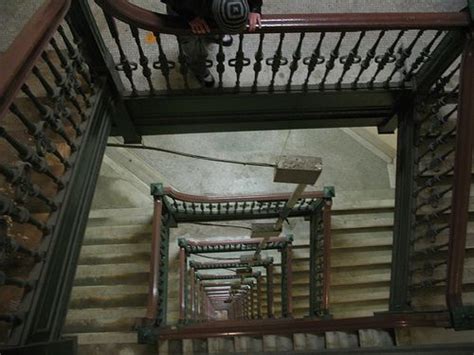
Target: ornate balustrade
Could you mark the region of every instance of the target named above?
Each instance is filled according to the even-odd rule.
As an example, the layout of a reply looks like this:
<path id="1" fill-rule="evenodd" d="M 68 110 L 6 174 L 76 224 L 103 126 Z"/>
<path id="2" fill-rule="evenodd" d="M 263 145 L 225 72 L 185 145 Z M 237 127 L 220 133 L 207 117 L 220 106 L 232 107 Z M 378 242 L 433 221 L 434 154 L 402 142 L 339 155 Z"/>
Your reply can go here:
<path id="1" fill-rule="evenodd" d="M 278 15 L 264 14 L 261 28 L 254 33 L 246 32 L 236 36 L 236 45 L 228 50 L 224 48 L 221 40 L 209 53 L 207 63 L 218 79 L 216 89 L 228 92 L 304 92 L 312 90 L 347 90 L 403 89 L 412 87 L 427 62 L 437 59 L 431 55 L 441 44 L 449 39 L 451 31 L 463 30 L 469 26 L 470 21 L 468 12 L 458 13 L 448 13 L 308 14 Z M 164 90 L 176 94 L 196 89 L 192 82 L 190 70 L 179 41 L 179 36 L 191 34 L 189 26 L 178 18 L 156 13 L 132 4 L 127 0 L 95 0 L 102 7 L 111 34 L 117 48 L 116 69 L 123 73 L 131 95 L 156 95 Z M 133 57 L 140 59 L 138 63 L 129 59 L 130 53 L 124 50 L 124 43 L 132 36 L 136 46 Z M 146 31 L 152 32 L 157 39 L 153 49 L 148 49 L 141 39 Z M 213 29 L 212 34 L 219 35 L 219 30 Z M 130 34 L 124 31 L 128 27 Z"/>
<path id="2" fill-rule="evenodd" d="M 77 5 L 67 0 L 47 0 L 28 22 L 8 49 L 0 55 L 0 158 L 0 333 L 2 345 L 12 347 L 42 343 L 45 349 L 56 342 L 67 352 L 73 352 L 74 341 L 59 342 L 84 231 L 100 164 L 111 125 L 107 112 L 110 108 L 110 94 L 98 72 L 90 66 L 87 49 L 82 37 L 84 30 L 77 27 L 71 12 L 78 18 Z"/>

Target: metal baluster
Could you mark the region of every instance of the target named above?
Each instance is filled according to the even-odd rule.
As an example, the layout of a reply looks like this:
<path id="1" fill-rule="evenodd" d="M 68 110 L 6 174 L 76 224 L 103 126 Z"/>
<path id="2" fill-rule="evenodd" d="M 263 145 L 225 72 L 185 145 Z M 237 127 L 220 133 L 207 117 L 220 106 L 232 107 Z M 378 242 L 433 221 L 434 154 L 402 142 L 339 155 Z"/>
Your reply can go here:
<path id="1" fill-rule="evenodd" d="M 176 39 L 178 44 L 178 61 L 180 65 L 180 69 L 179 70 L 181 75 L 182 75 L 185 87 L 185 89 L 189 90 L 190 88 L 188 79 L 188 75 L 189 69 L 186 55 L 183 50 L 181 41 L 181 37 L 177 36 L 176 35 Z"/>
<path id="2" fill-rule="evenodd" d="M 115 42 L 119 52 L 120 60 L 120 64 L 116 65 L 116 70 L 123 71 L 131 86 L 132 94 L 135 95 L 137 94 L 137 90 L 133 78 L 133 71 L 137 69 L 137 64 L 129 61 L 124 51 L 122 46 L 118 29 L 114 18 L 104 11 L 104 16 L 106 20 L 111 35 Z"/>
<path id="3" fill-rule="evenodd" d="M 424 30 L 420 30 L 417 34 L 414 39 L 408 47 L 402 50 L 400 56 L 396 62 L 394 68 L 391 73 L 386 80 L 384 84 L 384 87 L 388 88 L 392 79 L 397 72 L 404 67 L 407 60 L 407 59 L 411 57 L 413 50 L 413 49 L 421 37 L 425 32 Z"/>
<path id="4" fill-rule="evenodd" d="M 61 63 L 61 67 L 65 70 L 68 83 L 72 86 L 79 95 L 81 95 L 87 107 L 91 107 L 91 102 L 86 94 L 83 90 L 81 85 L 75 74 L 75 70 L 74 70 L 73 66 L 69 60 L 68 61 L 59 47 L 54 37 L 50 39 L 50 43 L 54 50 Z"/>
<path id="5" fill-rule="evenodd" d="M 27 197 L 34 197 L 44 202 L 53 211 L 57 210 L 58 206 L 55 202 L 43 194 L 39 186 L 32 183 L 30 173 L 31 166 L 27 163 L 21 163 L 17 166 L 11 168 L 0 163 L 0 172 L 11 185 L 15 187 L 15 200 L 18 202 L 24 203 Z"/>
<path id="6" fill-rule="evenodd" d="M 292 89 L 291 88 L 292 83 L 295 72 L 297 71 L 299 66 L 299 62 L 301 58 L 301 52 L 303 41 L 305 37 L 305 33 L 303 32 L 302 32 L 299 39 L 298 44 L 293 55 L 293 60 L 291 64 L 290 65 L 290 74 L 288 82 L 286 87 L 286 91 L 288 92 Z"/>
<path id="7" fill-rule="evenodd" d="M 262 62 L 264 58 L 263 49 L 263 43 L 265 35 L 264 33 L 260 33 L 259 40 L 259 45 L 255 55 L 254 74 L 254 82 L 252 87 L 252 91 L 253 93 L 257 92 L 258 88 L 258 81 L 259 75 L 262 69 Z"/>
<path id="8" fill-rule="evenodd" d="M 70 147 L 72 151 L 76 151 L 77 147 L 76 145 L 67 134 L 61 121 L 59 117 L 47 106 L 42 104 L 31 91 L 27 84 L 24 84 L 21 89 L 31 100 L 38 111 L 42 117 L 42 120 L 48 123 L 54 132 L 61 136 L 66 142 Z"/>
<path id="9" fill-rule="evenodd" d="M 345 38 L 346 32 L 341 32 L 339 36 L 339 38 L 336 45 L 332 51 L 330 55 L 330 57 L 326 64 L 326 70 L 321 82 L 319 85 L 319 90 L 323 90 L 329 74 L 334 69 L 336 60 L 339 58 L 339 51 L 342 44 L 343 39 Z"/>
<path id="10" fill-rule="evenodd" d="M 446 86 L 451 80 L 458 71 L 460 70 L 461 64 L 459 63 L 452 71 L 445 76 L 440 79 L 435 85 L 431 93 L 433 95 L 443 93 Z"/>
<path id="11" fill-rule="evenodd" d="M 454 148 L 452 149 L 451 149 L 442 155 L 434 158 L 419 174 L 421 176 L 428 171 L 433 170 L 438 167 L 441 163 L 443 163 L 446 158 L 450 155 L 455 152 L 455 148 Z"/>
<path id="12" fill-rule="evenodd" d="M 167 90 L 170 91 L 172 90 L 170 82 L 170 70 L 176 65 L 172 62 L 169 62 L 165 53 L 163 49 L 161 38 L 159 33 L 154 33 L 156 40 L 159 52 L 158 58 L 158 62 L 154 64 L 154 69 L 159 69 L 164 77 L 166 82 Z"/>
<path id="13" fill-rule="evenodd" d="M 83 130 L 79 126 L 74 120 L 70 111 L 65 105 L 65 101 L 63 96 L 54 91 L 42 74 L 36 65 L 32 70 L 32 71 L 35 76 L 42 85 L 51 101 L 54 102 L 55 110 L 54 110 L 59 117 L 64 118 L 69 122 L 75 131 L 78 136 L 80 136 L 83 134 Z"/>
<path id="14" fill-rule="evenodd" d="M 2 271 L 0 271 L 0 286 L 6 285 L 11 286 L 13 286 L 26 289 L 28 291 L 34 288 L 35 284 L 34 282 L 13 277 L 9 277 Z"/>
<path id="15" fill-rule="evenodd" d="M 421 65 L 429 59 L 431 55 L 431 51 L 434 45 L 440 36 L 442 35 L 443 31 L 437 31 L 437 32 L 433 38 L 423 49 L 420 54 L 411 66 L 409 71 L 406 74 L 403 79 L 402 84 L 404 85 L 413 78 L 414 74 L 415 74 Z"/>
<path id="16" fill-rule="evenodd" d="M 285 33 L 281 33 L 280 36 L 279 44 L 273 57 L 266 60 L 266 64 L 272 67 L 272 77 L 271 82 L 268 89 L 270 93 L 274 93 L 274 88 L 275 80 L 276 76 L 279 71 L 281 66 L 287 64 L 288 60 L 282 56 L 282 50 L 283 42 L 285 37 Z"/>
<path id="17" fill-rule="evenodd" d="M 454 166 L 443 173 L 439 175 L 434 176 L 428 179 L 419 189 L 415 191 L 414 196 L 415 197 L 428 188 L 432 188 L 435 184 L 440 182 L 445 178 L 449 176 L 454 170 Z"/>
<path id="18" fill-rule="evenodd" d="M 131 32 L 137 46 L 137 48 L 139 52 L 139 62 L 142 67 L 142 71 L 143 75 L 147 81 L 150 90 L 150 94 L 154 94 L 155 93 L 155 89 L 152 82 L 152 75 L 151 70 L 148 64 L 149 64 L 149 60 L 147 56 L 145 55 L 141 42 L 140 37 L 139 30 L 136 26 L 130 25 Z"/>
<path id="19" fill-rule="evenodd" d="M 446 133 L 441 135 L 437 138 L 436 138 L 434 142 L 430 143 L 427 150 L 419 155 L 419 156 L 416 161 L 416 163 L 419 163 L 424 157 L 430 153 L 435 151 L 438 147 L 447 143 L 447 139 L 453 134 L 456 133 L 457 128 L 455 126 L 454 128 Z"/>
<path id="20" fill-rule="evenodd" d="M 225 71 L 225 64 L 226 58 L 225 53 L 223 47 L 223 36 L 219 36 L 219 48 L 218 52 L 216 56 L 217 65 L 216 68 L 218 75 L 218 89 L 222 89 L 223 87 L 223 75 Z M 240 44 L 241 46 L 241 41 Z"/>
<path id="21" fill-rule="evenodd" d="M 383 71 L 387 64 L 392 63 L 396 61 L 396 57 L 394 55 L 395 49 L 398 44 L 404 35 L 406 31 L 402 29 L 399 33 L 394 41 L 390 47 L 385 51 L 384 55 L 376 57 L 375 61 L 378 65 L 376 71 L 368 83 L 368 88 L 374 88 L 375 81 L 379 74 Z"/>
<path id="22" fill-rule="evenodd" d="M 358 85 L 359 82 L 362 75 L 370 66 L 372 62 L 376 55 L 376 52 L 382 39 L 383 39 L 386 33 L 385 29 L 379 33 L 379 34 L 374 44 L 368 52 L 364 60 L 362 61 L 360 70 L 356 78 L 352 84 L 352 89 L 357 89 Z"/>
<path id="23" fill-rule="evenodd" d="M 229 66 L 234 67 L 235 67 L 236 77 L 235 91 L 238 92 L 240 91 L 240 78 L 244 67 L 250 65 L 250 59 L 245 57 L 243 49 L 243 44 L 244 34 L 241 33 L 239 36 L 239 44 L 238 49 L 236 53 L 236 57 L 235 58 L 230 60 L 229 62 Z"/>
<path id="24" fill-rule="evenodd" d="M 58 177 L 54 175 L 46 160 L 42 157 L 38 155 L 35 151 L 30 148 L 17 140 L 7 132 L 4 128 L 0 126 L 0 137 L 5 139 L 18 153 L 19 157 L 24 161 L 30 164 L 37 172 L 42 173 L 46 175 L 52 179 L 58 186 L 60 188 L 64 187 L 63 182 Z"/>
<path id="25" fill-rule="evenodd" d="M 352 68 L 353 64 L 357 64 L 361 62 L 361 58 L 358 54 L 361 43 L 364 38 L 366 34 L 366 31 L 362 31 L 359 36 L 358 40 L 355 45 L 349 53 L 348 55 L 340 58 L 340 63 L 343 64 L 343 71 L 336 85 L 337 90 L 341 89 L 342 83 L 345 76 L 348 71 Z"/>
<path id="26" fill-rule="evenodd" d="M 323 32 L 320 35 L 318 43 L 311 56 L 311 57 L 304 58 L 303 63 L 308 66 L 308 70 L 304 85 L 303 83 L 303 87 L 304 91 L 307 91 L 310 77 L 311 75 L 314 71 L 317 66 L 318 65 L 324 63 L 325 59 L 324 56 L 321 56 L 321 47 L 326 34 L 327 33 Z"/>
<path id="27" fill-rule="evenodd" d="M 52 62 L 47 52 L 43 52 L 41 56 L 44 61 L 53 75 L 55 79 L 55 83 L 59 89 L 59 95 L 64 96 L 71 102 L 81 116 L 83 122 L 87 120 L 87 117 L 83 111 L 81 106 L 76 98 L 72 93 L 72 89 L 74 89 L 67 80 L 67 78 L 63 77 L 61 74 Z"/>
<path id="28" fill-rule="evenodd" d="M 28 120 L 25 116 L 13 102 L 10 107 L 10 111 L 20 120 L 27 129 L 27 131 L 31 136 L 35 138 L 36 142 L 36 150 L 40 156 L 44 156 L 46 152 L 53 154 L 64 166 L 66 170 L 71 167 L 70 163 L 60 154 L 55 145 L 48 137 L 46 133 L 47 123 L 45 122 L 41 122 L 34 124 Z"/>
<path id="29" fill-rule="evenodd" d="M 82 55 L 78 49 L 78 48 L 74 47 L 69 39 L 66 34 L 63 27 L 59 24 L 58 31 L 65 44 L 69 54 L 69 56 L 73 62 L 75 68 L 84 79 L 89 88 L 93 89 L 92 80 L 90 75 L 89 70 Z"/>
<path id="30" fill-rule="evenodd" d="M 26 208 L 18 206 L 13 201 L 6 197 L 0 194 L 0 215 L 6 215 L 10 217 L 15 221 L 19 223 L 27 223 L 32 225 L 36 227 L 44 233 L 47 234 L 49 231 L 49 229 L 45 223 L 41 222 L 32 216 L 30 212 Z"/>

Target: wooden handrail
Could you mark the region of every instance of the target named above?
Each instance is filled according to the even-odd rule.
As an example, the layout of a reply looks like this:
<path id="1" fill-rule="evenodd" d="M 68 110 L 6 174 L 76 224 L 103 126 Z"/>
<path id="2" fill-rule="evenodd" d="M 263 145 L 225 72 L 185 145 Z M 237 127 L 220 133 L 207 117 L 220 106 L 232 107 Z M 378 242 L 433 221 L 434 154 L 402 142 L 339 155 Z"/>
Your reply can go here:
<path id="1" fill-rule="evenodd" d="M 5 53 L 0 54 L 0 66 L 1 70 L 0 81 L 0 117 L 2 117 L 9 108 L 12 102 L 34 66 L 37 60 L 46 47 L 49 41 L 53 36 L 71 5 L 71 0 L 47 0 L 30 19 Z"/>
<path id="2" fill-rule="evenodd" d="M 449 30 L 469 27 L 471 22 L 469 12 L 452 12 L 448 13 L 341 13 L 275 15 L 264 15 L 261 28 L 256 33 L 279 33 L 332 31 L 336 32 L 347 31 L 419 29 L 428 30 Z M 132 4 L 127 0 L 94 0 L 105 11 L 117 19 L 134 26 L 157 33 L 176 34 L 191 34 L 189 27 L 186 23 L 170 16 L 159 14 Z M 217 33 L 220 31 L 212 31 Z"/>
<path id="3" fill-rule="evenodd" d="M 222 196 L 200 196 L 187 194 L 179 192 L 170 187 L 166 187 L 164 190 L 164 194 L 179 201 L 199 203 L 223 203 L 261 201 L 279 201 L 288 200 L 292 193 L 267 194 L 251 195 Z M 324 198 L 326 194 L 322 191 L 315 191 L 313 192 L 306 192 L 302 194 L 301 198 Z"/>

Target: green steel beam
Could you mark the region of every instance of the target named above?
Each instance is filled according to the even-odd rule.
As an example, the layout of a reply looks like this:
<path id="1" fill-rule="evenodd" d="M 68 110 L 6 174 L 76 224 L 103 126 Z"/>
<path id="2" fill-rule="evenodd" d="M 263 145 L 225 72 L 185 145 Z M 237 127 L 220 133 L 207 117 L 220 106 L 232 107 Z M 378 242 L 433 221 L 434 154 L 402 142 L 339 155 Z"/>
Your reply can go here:
<path id="1" fill-rule="evenodd" d="M 296 93 L 256 94 L 249 93 L 212 95 L 206 94 L 185 95 L 181 94 L 157 96 L 141 95 L 125 98 L 125 105 L 133 118 L 133 122 L 140 134 L 146 135 L 209 132 L 317 128 L 340 127 L 375 126 L 385 123 L 388 118 L 393 116 L 395 104 L 403 91 L 376 89 L 374 90 L 331 90 L 322 92 Z"/>

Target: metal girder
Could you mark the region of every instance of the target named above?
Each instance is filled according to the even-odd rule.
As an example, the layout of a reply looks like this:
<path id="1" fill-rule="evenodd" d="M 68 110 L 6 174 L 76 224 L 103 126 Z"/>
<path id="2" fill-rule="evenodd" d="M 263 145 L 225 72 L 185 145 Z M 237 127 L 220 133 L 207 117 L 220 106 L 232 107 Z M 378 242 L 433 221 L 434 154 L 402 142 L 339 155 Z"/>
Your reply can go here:
<path id="1" fill-rule="evenodd" d="M 404 111 L 400 116 L 398 135 L 397 169 L 396 188 L 393 243 L 392 258 L 392 269 L 391 278 L 389 310 L 393 312 L 405 311 L 409 309 L 408 298 L 409 268 L 410 244 L 413 231 L 412 228 L 414 216 L 413 210 L 415 201 L 413 196 L 415 168 L 415 109 L 412 100 L 407 100 Z"/>
<path id="2" fill-rule="evenodd" d="M 249 93 L 213 95 L 204 94 L 188 95 L 182 94 L 157 96 L 141 95 L 125 98 L 125 104 L 139 133 L 145 135 L 231 131 L 271 130 L 282 129 L 315 128 L 372 126 L 378 126 L 394 115 L 394 104 L 403 91 L 376 89 L 374 90 L 330 90 L 322 92 L 294 93 L 256 94 Z"/>

